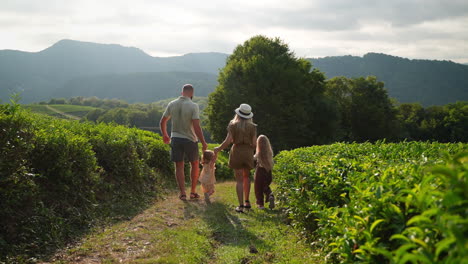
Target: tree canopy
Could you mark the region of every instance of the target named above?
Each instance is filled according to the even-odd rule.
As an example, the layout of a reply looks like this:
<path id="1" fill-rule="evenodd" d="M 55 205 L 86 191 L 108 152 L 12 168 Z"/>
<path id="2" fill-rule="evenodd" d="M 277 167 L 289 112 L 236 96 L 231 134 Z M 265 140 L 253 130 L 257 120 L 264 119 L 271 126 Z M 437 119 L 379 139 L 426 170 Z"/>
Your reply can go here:
<path id="1" fill-rule="evenodd" d="M 276 150 L 288 149 L 316 144 L 324 144 L 332 141 L 337 118 L 337 111 L 333 105 L 324 95 L 324 75 L 317 70 L 311 70 L 311 63 L 304 59 L 296 58 L 285 43 L 278 38 L 273 39 L 263 36 L 255 36 L 235 48 L 233 54 L 228 57 L 226 65 L 220 72 L 218 80 L 218 85 L 213 93 L 209 95 L 207 111 L 208 117 L 208 127 L 214 140 L 219 142 L 224 139 L 228 122 L 234 115 L 234 110 L 242 103 L 251 104 L 254 114 L 254 122 L 258 124 L 258 132 L 268 136 Z"/>

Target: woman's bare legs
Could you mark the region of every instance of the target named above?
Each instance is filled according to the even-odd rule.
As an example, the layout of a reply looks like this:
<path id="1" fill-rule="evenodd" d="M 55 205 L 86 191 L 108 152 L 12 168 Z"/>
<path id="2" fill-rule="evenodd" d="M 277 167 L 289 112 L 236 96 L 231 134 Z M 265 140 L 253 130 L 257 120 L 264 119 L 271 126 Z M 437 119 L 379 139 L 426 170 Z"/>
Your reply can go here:
<path id="1" fill-rule="evenodd" d="M 243 185 L 244 180 L 243 173 L 243 169 L 235 169 L 236 183 L 236 190 L 239 203 L 240 206 L 242 206 L 244 201 L 243 198 L 243 189 L 244 189 Z"/>
<path id="2" fill-rule="evenodd" d="M 243 189 L 244 193 L 245 201 L 249 201 L 250 191 L 251 187 L 250 178 L 250 170 L 248 169 L 242 169 L 243 183 Z"/>

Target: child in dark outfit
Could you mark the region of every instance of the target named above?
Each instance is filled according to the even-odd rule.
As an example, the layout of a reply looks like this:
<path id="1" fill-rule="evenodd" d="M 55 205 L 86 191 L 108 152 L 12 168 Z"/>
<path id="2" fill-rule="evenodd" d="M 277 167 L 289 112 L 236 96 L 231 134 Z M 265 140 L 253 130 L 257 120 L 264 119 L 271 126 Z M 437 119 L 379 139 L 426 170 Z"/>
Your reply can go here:
<path id="1" fill-rule="evenodd" d="M 256 199 L 256 203 L 259 209 L 265 209 L 264 204 L 266 199 L 269 201 L 269 208 L 272 209 L 275 207 L 274 201 L 274 197 L 271 190 L 270 185 L 272 181 L 273 156 L 273 152 L 268 138 L 264 135 L 260 135 L 257 139 L 256 149 L 256 153 L 254 157 L 256 161 L 255 177 L 254 182 L 254 186 Z"/>

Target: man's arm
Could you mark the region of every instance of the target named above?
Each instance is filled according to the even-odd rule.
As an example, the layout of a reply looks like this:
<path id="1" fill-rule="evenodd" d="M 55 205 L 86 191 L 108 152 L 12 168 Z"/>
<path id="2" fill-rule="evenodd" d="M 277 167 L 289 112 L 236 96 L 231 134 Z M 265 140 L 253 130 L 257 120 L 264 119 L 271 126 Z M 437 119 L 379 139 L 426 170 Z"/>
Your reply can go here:
<path id="1" fill-rule="evenodd" d="M 201 126 L 200 125 L 200 120 L 198 119 L 192 119 L 192 123 L 194 130 L 195 133 L 198 138 L 202 144 L 202 149 L 204 152 L 207 148 L 207 144 L 204 138 Z"/>
<path id="2" fill-rule="evenodd" d="M 160 121 L 160 128 L 163 136 L 163 140 L 165 144 L 169 144 L 170 142 L 170 137 L 168 136 L 167 129 L 167 121 L 171 118 L 164 116 L 163 116 Z"/>

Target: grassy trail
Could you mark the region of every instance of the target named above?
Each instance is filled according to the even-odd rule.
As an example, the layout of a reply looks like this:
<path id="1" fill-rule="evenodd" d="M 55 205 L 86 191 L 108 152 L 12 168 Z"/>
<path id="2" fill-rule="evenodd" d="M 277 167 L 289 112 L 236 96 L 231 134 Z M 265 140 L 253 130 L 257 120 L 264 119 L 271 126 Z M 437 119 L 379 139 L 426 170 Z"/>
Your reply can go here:
<path id="1" fill-rule="evenodd" d="M 66 112 L 59 111 L 59 110 L 48 105 L 45 105 L 46 108 L 50 110 L 67 118 L 75 120 L 80 120 L 81 118 L 70 114 L 64 113 Z"/>
<path id="2" fill-rule="evenodd" d="M 58 254 L 51 263 L 320 263 L 316 253 L 311 250 L 300 240 L 297 232 L 284 222 L 284 218 L 278 210 L 259 210 L 255 208 L 245 213 L 236 213 L 233 208 L 236 203 L 235 188 L 235 182 L 225 182 L 216 184 L 216 192 L 211 198 L 211 203 L 206 203 L 203 199 L 184 202 L 180 201 L 175 193 L 170 195 L 164 200 L 155 202 L 150 208 L 130 220 L 118 223 L 103 230 L 92 233 L 75 246 Z M 251 201 L 255 201 L 252 184 Z"/>

